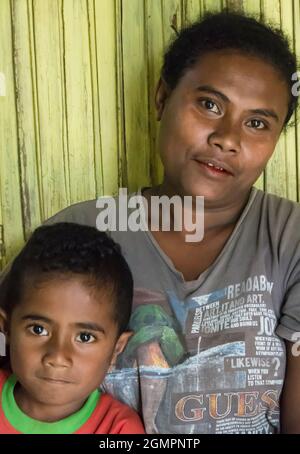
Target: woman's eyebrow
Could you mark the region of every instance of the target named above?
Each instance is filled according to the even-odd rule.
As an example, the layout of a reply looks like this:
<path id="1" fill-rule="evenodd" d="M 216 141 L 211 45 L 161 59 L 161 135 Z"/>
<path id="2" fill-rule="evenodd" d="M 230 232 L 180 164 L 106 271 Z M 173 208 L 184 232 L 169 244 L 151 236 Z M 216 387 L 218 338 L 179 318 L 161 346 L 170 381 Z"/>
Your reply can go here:
<path id="1" fill-rule="evenodd" d="M 274 118 L 276 122 L 279 122 L 279 118 L 277 114 L 276 114 L 274 110 L 270 109 L 251 109 L 253 110 L 249 110 L 249 112 L 255 114 L 262 115 L 266 117 L 270 117 Z"/>
<path id="2" fill-rule="evenodd" d="M 203 86 L 198 86 L 195 91 L 201 91 L 218 96 L 220 98 L 225 102 L 230 102 L 229 98 L 223 93 L 217 90 L 213 87 L 208 85 L 201 85 Z M 270 117 L 274 118 L 276 122 L 279 122 L 279 118 L 275 111 L 272 109 L 268 109 L 262 108 L 264 109 L 253 109 L 249 110 L 250 113 L 255 114 L 262 115 L 266 117 Z"/>
<path id="3" fill-rule="evenodd" d="M 205 85 L 201 85 L 203 86 L 198 86 L 196 89 L 196 91 L 203 91 L 207 93 L 216 95 L 217 96 L 223 100 L 225 102 L 230 102 L 229 98 L 226 95 L 212 87 L 213 86 Z"/>

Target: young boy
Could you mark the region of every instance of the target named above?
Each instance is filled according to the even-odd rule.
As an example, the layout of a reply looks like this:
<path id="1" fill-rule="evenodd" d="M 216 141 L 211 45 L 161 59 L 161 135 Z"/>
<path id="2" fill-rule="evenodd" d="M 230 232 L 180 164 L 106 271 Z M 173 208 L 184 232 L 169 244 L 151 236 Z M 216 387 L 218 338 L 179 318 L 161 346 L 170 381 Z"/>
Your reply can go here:
<path id="1" fill-rule="evenodd" d="M 0 331 L 5 333 L 9 351 L 7 368 L 0 370 L 0 433 L 57 434 L 73 433 L 124 434 L 145 433 L 142 424 L 137 414 L 131 409 L 110 396 L 99 391 L 99 386 L 111 364 L 115 362 L 117 356 L 124 348 L 131 333 L 126 331 L 131 311 L 133 287 L 132 275 L 118 245 L 106 235 L 91 227 L 68 223 L 41 227 L 35 231 L 28 243 L 14 261 L 1 289 L 0 314 Z"/>

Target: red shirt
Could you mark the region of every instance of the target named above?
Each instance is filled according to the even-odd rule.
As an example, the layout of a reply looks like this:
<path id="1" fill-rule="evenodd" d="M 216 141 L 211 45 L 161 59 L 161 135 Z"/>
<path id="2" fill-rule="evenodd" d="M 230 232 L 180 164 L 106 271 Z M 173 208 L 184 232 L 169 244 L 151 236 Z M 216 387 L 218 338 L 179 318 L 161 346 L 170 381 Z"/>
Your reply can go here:
<path id="1" fill-rule="evenodd" d="M 145 434 L 144 428 L 140 419 L 136 412 L 126 405 L 116 400 L 108 394 L 101 394 L 99 401 L 92 414 L 86 422 L 77 430 L 73 433 L 80 434 Z M 21 433 L 12 426 L 4 414 L 2 407 L 2 398 L 0 401 L 0 434 L 17 434 Z M 11 373 L 1 370 L 0 371 L 0 396 L 2 397 L 3 386 Z"/>

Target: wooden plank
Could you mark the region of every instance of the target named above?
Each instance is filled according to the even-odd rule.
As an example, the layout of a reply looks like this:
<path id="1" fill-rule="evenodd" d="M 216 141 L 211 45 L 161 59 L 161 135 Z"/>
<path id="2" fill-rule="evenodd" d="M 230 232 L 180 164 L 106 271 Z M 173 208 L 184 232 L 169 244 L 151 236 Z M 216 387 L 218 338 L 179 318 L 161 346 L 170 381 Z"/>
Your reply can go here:
<path id="1" fill-rule="evenodd" d="M 293 3 L 294 9 L 293 7 L 294 29 L 294 47 L 299 63 L 300 61 L 300 1 L 298 0 Z M 295 127 L 296 154 L 297 158 L 297 200 L 300 201 L 300 112 L 299 107 L 295 115 L 296 126 Z M 299 95 L 300 95 L 300 88 L 299 83 L 297 86 Z M 300 79 L 300 75 L 298 72 L 298 82 Z M 299 102 L 299 96 L 298 98 L 298 104 Z"/>
<path id="2" fill-rule="evenodd" d="M 161 2 L 159 1 L 147 0 L 145 5 L 146 9 L 146 19 L 145 28 L 147 32 L 147 47 L 148 69 L 148 90 L 149 96 L 148 103 L 150 138 L 150 167 L 151 183 L 155 185 L 161 183 L 163 176 L 163 169 L 160 158 L 157 141 L 159 130 L 159 123 L 156 119 L 155 96 L 157 84 L 161 73 L 161 69 L 163 62 L 164 45 L 163 44 L 163 20 L 161 12 Z"/>
<path id="3" fill-rule="evenodd" d="M 184 25 L 187 25 L 197 21 L 200 18 L 201 14 L 201 1 L 199 0 L 184 0 L 182 1 L 183 21 Z"/>
<path id="4" fill-rule="evenodd" d="M 275 151 L 267 166 L 265 173 L 265 191 L 284 197 L 287 197 L 287 183 L 286 179 L 287 171 L 284 134 L 283 136 L 282 134 L 276 147 Z M 280 0 L 263 0 L 262 5 L 262 11 L 267 22 L 270 21 L 280 27 Z"/>
<path id="5" fill-rule="evenodd" d="M 2 240 L 4 240 L 4 246 L 2 246 L 2 251 L 5 255 L 2 260 L 2 265 L 14 255 L 17 253 L 24 241 L 21 202 L 20 193 L 21 195 L 18 160 L 17 122 L 15 92 L 15 83 L 13 67 L 13 57 L 14 51 L 12 47 L 12 14 L 9 0 L 1 0 L 0 17 L 0 42 L 4 44 L 0 53 L 0 71 L 4 74 L 5 80 L 5 96 L 0 96 L 0 196 L 1 210 Z"/>
<path id="6" fill-rule="evenodd" d="M 43 200 L 43 217 L 47 218 L 70 203 L 69 177 L 68 175 L 67 135 L 65 103 L 65 89 L 64 70 L 61 51 L 63 55 L 63 33 L 61 29 L 61 2 L 56 0 L 45 0 L 41 2 L 37 0 L 33 2 L 32 19 L 36 65 L 36 88 L 38 116 L 38 129 L 36 135 L 39 142 L 37 147 L 39 176 Z"/>
<path id="7" fill-rule="evenodd" d="M 145 21 L 145 16 L 144 3 L 139 0 L 123 0 L 123 4 L 122 40 L 123 62 L 124 101 L 125 111 L 125 133 L 127 166 L 128 184 L 129 190 L 135 190 L 141 186 L 150 184 L 150 148 L 148 111 L 147 58 L 145 58 L 146 44 Z"/>
<path id="8" fill-rule="evenodd" d="M 94 104 L 98 105 L 99 117 L 94 123 L 94 132 L 98 133 L 99 125 L 101 125 L 101 132 L 100 136 L 101 146 L 95 145 L 95 158 L 96 172 L 101 172 L 102 184 L 100 180 L 101 191 L 99 191 L 99 184 L 97 184 L 97 194 L 113 194 L 117 193 L 118 187 L 118 163 L 119 159 L 118 148 L 118 123 L 117 100 L 117 69 L 116 52 L 116 30 L 115 5 L 112 0 L 103 0 L 100 2 L 94 1 L 94 20 L 90 19 L 90 27 L 93 26 L 95 30 L 95 51 L 91 54 L 93 65 L 97 69 L 96 73 L 97 79 L 97 93 L 93 93 Z M 95 181 L 99 181 L 98 175 Z"/>
<path id="9" fill-rule="evenodd" d="M 36 133 L 38 130 L 38 125 L 36 107 L 37 89 L 35 81 L 35 67 L 34 48 L 31 15 L 27 3 L 22 0 L 15 0 L 12 4 L 13 42 L 15 51 L 14 56 L 15 82 L 18 123 L 18 144 L 20 164 L 21 198 L 25 237 L 27 239 L 32 231 L 41 223 L 41 203 L 43 195 L 40 191 L 40 186 L 38 171 L 37 147 L 39 143 L 36 139 Z"/>
<path id="10" fill-rule="evenodd" d="M 101 146 L 101 122 L 100 118 L 99 93 L 99 79 L 98 75 L 99 69 L 98 46 L 97 37 L 96 8 L 96 5 L 94 0 L 87 0 L 87 11 L 89 39 L 89 46 L 91 66 L 90 70 L 91 72 L 92 105 L 93 119 L 93 143 L 95 166 L 94 172 L 95 178 L 95 185 L 96 195 L 100 196 L 104 194 L 103 181 L 102 149 Z"/>
<path id="11" fill-rule="evenodd" d="M 243 7 L 244 13 L 252 15 L 252 14 L 256 16 L 260 16 L 261 11 L 260 6 L 261 8 L 261 0 L 248 0 L 244 2 Z"/>
<path id="12" fill-rule="evenodd" d="M 87 9 L 87 4 L 85 0 L 64 0 L 63 4 L 65 67 L 66 87 L 67 123 L 70 178 L 70 199 L 71 203 L 96 197 L 94 145 L 94 129 L 92 90 L 92 80 L 89 41 L 89 33 Z"/>
<path id="13" fill-rule="evenodd" d="M 223 7 L 223 1 L 221 0 L 201 0 L 201 6 L 203 13 L 206 12 L 213 12 L 220 11 Z M 226 6 L 225 3 L 224 1 L 224 6 Z"/>
<path id="14" fill-rule="evenodd" d="M 286 168 L 286 173 L 285 177 L 286 183 L 286 196 L 291 200 L 297 201 L 297 155 L 296 136 L 296 132 L 295 127 L 288 127 L 286 132 L 284 134 L 284 145 Z M 291 43 L 291 47 L 293 51 L 295 50 L 294 39 L 294 31 L 293 8 L 293 2 L 289 0 L 284 2 L 284 8 L 281 3 L 281 23 L 283 31 L 287 34 L 289 38 Z M 295 116 L 290 120 L 295 122 Z"/>
<path id="15" fill-rule="evenodd" d="M 118 170 L 118 187 L 128 187 L 127 161 L 126 150 L 125 127 L 125 116 L 124 93 L 124 85 L 123 62 L 123 50 L 122 9 L 122 0 L 115 0 L 115 11 L 116 33 L 116 57 L 117 71 L 116 75 L 117 91 L 117 121 L 118 133 L 117 137 L 118 145 L 118 157 L 119 161 Z"/>
<path id="16" fill-rule="evenodd" d="M 163 44 L 165 49 L 176 36 L 176 30 L 177 32 L 183 27 L 182 12 L 182 3 L 178 0 L 169 0 L 166 2 L 162 0 L 162 5 L 161 12 L 162 16 L 163 34 Z"/>
<path id="17" fill-rule="evenodd" d="M 226 0 L 224 3 L 224 0 L 223 1 L 223 6 L 225 6 L 232 11 L 236 11 L 239 12 L 243 11 L 245 2 L 244 0 Z"/>

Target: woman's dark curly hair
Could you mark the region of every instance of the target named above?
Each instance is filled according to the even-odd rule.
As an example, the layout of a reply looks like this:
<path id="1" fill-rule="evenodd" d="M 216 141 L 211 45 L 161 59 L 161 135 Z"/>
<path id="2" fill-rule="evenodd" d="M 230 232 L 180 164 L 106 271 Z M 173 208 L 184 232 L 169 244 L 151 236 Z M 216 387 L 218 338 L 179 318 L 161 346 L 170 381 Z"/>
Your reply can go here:
<path id="1" fill-rule="evenodd" d="M 290 51 L 288 39 L 281 30 L 254 18 L 240 13 L 225 10 L 218 13 L 207 13 L 197 22 L 188 27 L 181 30 L 164 55 L 164 60 L 162 70 L 162 77 L 172 91 L 187 70 L 193 67 L 196 62 L 205 54 L 212 51 L 230 49 L 261 58 L 272 65 L 281 75 L 286 82 L 290 95 L 288 111 L 285 121 L 286 126 L 297 107 L 298 97 L 293 95 L 292 90 L 294 82 L 291 76 L 297 72 L 297 63 L 296 56 Z"/>

